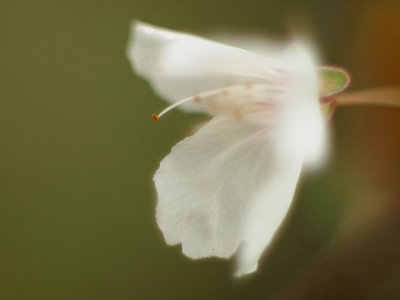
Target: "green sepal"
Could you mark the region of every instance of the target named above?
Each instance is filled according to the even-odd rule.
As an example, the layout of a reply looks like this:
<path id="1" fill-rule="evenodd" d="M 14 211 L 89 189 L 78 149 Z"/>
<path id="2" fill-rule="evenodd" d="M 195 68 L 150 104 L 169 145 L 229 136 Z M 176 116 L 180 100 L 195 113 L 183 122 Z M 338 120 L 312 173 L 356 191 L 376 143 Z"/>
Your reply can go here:
<path id="1" fill-rule="evenodd" d="M 320 98 L 331 96 L 340 92 L 347 88 L 350 82 L 350 77 L 348 73 L 343 69 L 337 67 L 329 66 L 323 66 L 317 68 L 318 75 L 320 86 Z"/>

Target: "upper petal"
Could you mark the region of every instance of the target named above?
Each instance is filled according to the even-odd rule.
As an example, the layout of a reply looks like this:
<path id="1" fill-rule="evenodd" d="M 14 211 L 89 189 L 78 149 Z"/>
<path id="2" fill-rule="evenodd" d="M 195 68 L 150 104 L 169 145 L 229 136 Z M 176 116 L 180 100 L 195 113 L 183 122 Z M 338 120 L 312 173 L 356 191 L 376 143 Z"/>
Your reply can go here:
<path id="1" fill-rule="evenodd" d="M 176 145 L 168 156 L 164 158 L 154 177 L 158 198 L 156 213 L 157 222 L 168 244 L 182 243 L 183 253 L 192 258 L 214 256 L 227 258 L 234 254 L 240 246 L 239 269 L 240 274 L 248 273 L 255 270 L 259 258 L 263 250 L 269 243 L 284 217 L 290 205 L 302 162 L 302 153 L 288 155 L 281 151 L 282 143 L 280 134 L 275 134 L 274 127 L 262 126 L 252 123 L 240 122 L 224 117 L 216 117 L 203 127 L 194 135 L 185 139 Z"/>
<path id="2" fill-rule="evenodd" d="M 191 35 L 176 32 L 156 27 L 144 23 L 134 22 L 132 26 L 131 38 L 127 50 L 127 54 L 136 72 L 151 82 L 154 88 L 160 95 L 173 102 L 205 91 L 241 84 L 252 83 L 263 83 L 267 81 L 273 81 L 280 77 L 280 71 L 284 66 L 279 62 L 241 49 L 211 41 Z M 182 107 L 196 110 L 196 106 L 186 104 Z"/>

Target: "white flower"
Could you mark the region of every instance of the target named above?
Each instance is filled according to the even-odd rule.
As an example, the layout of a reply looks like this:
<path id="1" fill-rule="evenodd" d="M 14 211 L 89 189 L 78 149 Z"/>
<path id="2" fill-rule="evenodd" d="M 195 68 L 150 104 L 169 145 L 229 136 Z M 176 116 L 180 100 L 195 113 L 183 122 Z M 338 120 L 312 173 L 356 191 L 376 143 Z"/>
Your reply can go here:
<path id="1" fill-rule="evenodd" d="M 236 275 L 248 274 L 256 270 L 260 256 L 270 243 L 290 207 L 302 166 L 320 161 L 325 154 L 326 135 L 319 103 L 319 89 L 316 69 L 308 50 L 299 44 L 279 58 L 269 58 L 257 54 L 190 35 L 167 30 L 142 23 L 135 23 L 132 27 L 132 38 L 128 46 L 128 56 L 136 72 L 150 81 L 155 91 L 172 104 L 158 115 L 152 117 L 157 120 L 176 105 L 186 111 L 206 112 L 214 117 L 193 135 L 179 142 L 162 161 L 154 177 L 158 198 L 156 213 L 157 223 L 169 245 L 181 244 L 184 255 L 195 259 L 213 256 L 227 259 L 236 254 L 237 264 Z"/>

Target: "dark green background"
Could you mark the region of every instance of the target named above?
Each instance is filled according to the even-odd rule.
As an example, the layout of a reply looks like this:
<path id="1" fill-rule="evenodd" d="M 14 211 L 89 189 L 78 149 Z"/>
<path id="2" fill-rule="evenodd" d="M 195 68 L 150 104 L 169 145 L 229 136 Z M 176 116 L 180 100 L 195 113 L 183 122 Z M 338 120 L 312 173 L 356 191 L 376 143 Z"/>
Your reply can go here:
<path id="1" fill-rule="evenodd" d="M 352 184 L 345 175 L 347 130 L 357 109 L 338 110 L 332 123 L 334 131 L 333 160 L 323 171 L 303 178 L 297 194 L 297 199 L 281 237 L 272 247 L 268 259 L 263 261 L 257 274 L 239 281 L 232 279 L 232 263 L 218 260 L 192 261 L 182 256 L 178 247 L 167 247 L 154 221 L 155 192 L 152 183 L 152 176 L 160 160 L 199 118 L 174 112 L 161 123 L 155 124 L 150 119 L 151 113 L 160 111 L 166 104 L 157 98 L 146 83 L 134 75 L 125 56 L 130 20 L 138 19 L 161 26 L 198 32 L 232 29 L 261 32 L 277 37 L 286 36 L 297 23 L 309 29 L 321 51 L 324 63 L 347 66 L 355 76 L 353 87 L 362 87 L 368 83 L 353 60 L 357 55 L 349 50 L 357 33 L 353 26 L 360 8 L 368 1 L 265 1 L 255 0 L 239 1 L 217 0 L 190 1 L 170 0 L 66 1 L 1 0 L 0 8 L 0 299 L 264 299 L 287 286 L 332 238 L 348 205 Z"/>

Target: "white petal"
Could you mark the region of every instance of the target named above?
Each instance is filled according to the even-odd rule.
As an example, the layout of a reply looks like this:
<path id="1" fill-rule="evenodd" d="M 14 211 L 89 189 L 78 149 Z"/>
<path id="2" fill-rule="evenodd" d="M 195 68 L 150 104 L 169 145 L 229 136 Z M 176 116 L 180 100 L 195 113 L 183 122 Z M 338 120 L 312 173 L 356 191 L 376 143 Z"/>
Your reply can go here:
<path id="1" fill-rule="evenodd" d="M 263 252 L 270 243 L 286 214 L 290 206 L 301 169 L 302 163 L 302 157 L 298 155 L 291 158 L 289 163 L 279 169 L 276 168 L 270 171 L 277 173 L 271 174 L 259 194 L 253 199 L 251 207 L 246 213 L 245 220 L 244 239 L 237 254 L 237 269 L 234 275 L 239 276 L 251 273 L 257 270 L 258 262 Z"/>
<path id="2" fill-rule="evenodd" d="M 244 32 L 235 30 L 235 31 L 218 30 L 210 33 L 212 34 L 206 35 L 218 42 L 231 45 L 240 48 L 245 49 L 251 52 L 259 54 L 265 56 L 277 59 L 282 59 L 282 49 L 286 49 L 287 45 L 280 42 L 269 39 L 266 38 L 266 32 L 250 32 L 246 31 Z"/>
<path id="3" fill-rule="evenodd" d="M 280 62 L 237 48 L 214 42 L 191 35 L 163 29 L 142 23 L 133 23 L 132 28 L 131 39 L 128 45 L 127 54 L 136 72 L 151 82 L 154 88 L 159 94 L 172 102 L 210 90 L 249 83 L 263 83 L 276 80 L 280 75 L 279 70 L 284 67 Z M 197 109 L 193 103 L 188 103 L 181 107 L 191 110 Z"/>
<path id="4" fill-rule="evenodd" d="M 216 117 L 203 127 L 194 135 L 185 139 L 176 145 L 168 156 L 162 161 L 154 179 L 158 195 L 156 218 L 159 226 L 168 244 L 182 244 L 182 252 L 193 259 L 211 256 L 227 258 L 234 254 L 240 246 L 239 265 L 239 273 L 244 274 L 255 270 L 259 257 L 274 235 L 289 208 L 302 163 L 302 153 L 280 151 L 283 145 L 281 135 L 276 133 L 273 127 L 244 122 L 240 122 L 224 117 Z"/>
<path id="5" fill-rule="evenodd" d="M 289 90 L 286 96 L 294 100 L 292 112 L 289 118 L 293 121 L 289 123 L 291 128 L 287 130 L 287 139 L 293 146 L 302 145 L 305 149 L 305 167 L 317 168 L 325 161 L 327 153 L 328 133 L 325 126 L 318 99 L 319 89 L 317 74 L 315 66 L 315 62 L 316 58 L 312 55 L 312 49 L 306 48 L 306 45 L 294 44 L 286 53 L 286 59 L 290 67 L 290 78 L 293 89 L 291 93 Z M 301 126 L 296 125 L 301 123 Z"/>

